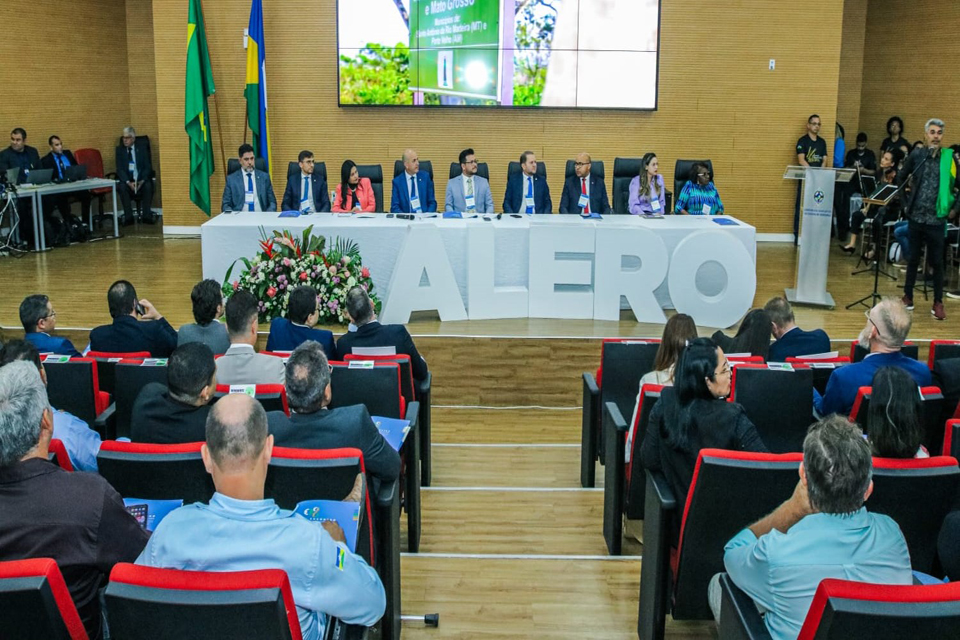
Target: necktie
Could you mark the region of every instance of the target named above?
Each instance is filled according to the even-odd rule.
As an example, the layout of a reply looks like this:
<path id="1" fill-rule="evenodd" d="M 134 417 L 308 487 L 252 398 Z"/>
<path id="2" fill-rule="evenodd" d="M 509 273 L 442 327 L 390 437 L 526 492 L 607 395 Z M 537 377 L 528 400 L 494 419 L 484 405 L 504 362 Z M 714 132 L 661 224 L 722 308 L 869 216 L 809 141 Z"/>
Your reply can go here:
<path id="1" fill-rule="evenodd" d="M 308 198 L 309 192 L 309 177 L 304 175 L 303 181 L 303 185 L 301 197 L 301 210 L 305 210 L 309 208 Z"/>
<path id="2" fill-rule="evenodd" d="M 416 184 L 415 177 L 410 177 L 411 193 L 411 201 L 418 198 L 416 188 Z M 419 210 L 417 208 L 417 213 Z"/>
<path id="3" fill-rule="evenodd" d="M 252 173 L 246 173 L 247 181 L 247 193 L 253 194 L 254 189 L 252 177 Z M 255 211 L 254 203 L 251 201 L 248 206 L 248 211 Z"/>
<path id="4" fill-rule="evenodd" d="M 133 147 L 127 147 L 128 153 L 128 166 L 132 165 L 131 176 L 133 180 L 137 180 L 137 172 L 133 152 Z"/>
<path id="5" fill-rule="evenodd" d="M 468 177 L 466 183 L 467 181 L 466 196 L 469 197 L 474 197 L 474 190 L 473 181 L 472 177 Z M 468 205 L 468 210 L 475 210 L 475 201 L 471 201 Z"/>
<path id="6" fill-rule="evenodd" d="M 526 197 L 532 200 L 533 198 L 533 181 L 532 177 L 527 177 L 527 192 Z M 531 214 L 535 211 L 533 205 L 531 205 L 526 207 L 526 213 Z"/>
<path id="7" fill-rule="evenodd" d="M 581 191 L 582 195 L 587 195 L 587 188 L 585 178 L 581 178 Z M 590 214 L 589 199 L 584 209 L 584 213 Z"/>
<path id="8" fill-rule="evenodd" d="M 62 158 L 62 154 L 57 154 L 56 156 L 58 168 L 59 176 L 62 180 L 64 174 L 64 170 Z"/>

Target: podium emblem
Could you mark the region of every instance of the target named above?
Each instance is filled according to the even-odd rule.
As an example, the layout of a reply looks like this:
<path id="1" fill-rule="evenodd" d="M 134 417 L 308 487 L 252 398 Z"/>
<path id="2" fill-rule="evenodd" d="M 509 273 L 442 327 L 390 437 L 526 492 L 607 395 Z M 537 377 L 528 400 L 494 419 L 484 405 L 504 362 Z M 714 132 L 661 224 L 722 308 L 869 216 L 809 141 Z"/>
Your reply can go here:
<path id="1" fill-rule="evenodd" d="M 819 204 L 823 202 L 824 198 L 824 192 L 821 190 L 817 190 L 814 194 L 814 198 L 815 202 Z"/>

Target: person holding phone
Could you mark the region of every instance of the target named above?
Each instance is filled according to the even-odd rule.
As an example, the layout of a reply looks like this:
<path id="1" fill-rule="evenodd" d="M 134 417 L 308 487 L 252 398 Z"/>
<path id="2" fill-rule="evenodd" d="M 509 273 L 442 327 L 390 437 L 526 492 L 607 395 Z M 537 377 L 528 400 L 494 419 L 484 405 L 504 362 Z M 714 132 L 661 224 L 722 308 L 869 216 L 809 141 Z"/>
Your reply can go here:
<path id="1" fill-rule="evenodd" d="M 178 337 L 177 332 L 147 299 L 138 299 L 134 286 L 126 280 L 119 280 L 112 284 L 108 291 L 108 307 L 113 320 L 112 324 L 99 326 L 92 330 L 90 336 L 90 349 L 94 351 L 114 353 L 127 353 L 148 351 L 152 357 L 166 358 L 176 349 Z"/>
<path id="2" fill-rule="evenodd" d="M 341 166 L 341 181 L 338 185 L 333 199 L 332 212 L 347 213 L 374 212 L 376 208 L 376 200 L 372 185 L 369 178 L 360 178 L 356 163 L 348 159 Z"/>
<path id="3" fill-rule="evenodd" d="M 629 185 L 628 208 L 631 215 L 664 215 L 666 207 L 664 178 L 658 172 L 658 159 L 655 153 L 649 152 L 642 157 L 640 174 L 632 179 Z"/>

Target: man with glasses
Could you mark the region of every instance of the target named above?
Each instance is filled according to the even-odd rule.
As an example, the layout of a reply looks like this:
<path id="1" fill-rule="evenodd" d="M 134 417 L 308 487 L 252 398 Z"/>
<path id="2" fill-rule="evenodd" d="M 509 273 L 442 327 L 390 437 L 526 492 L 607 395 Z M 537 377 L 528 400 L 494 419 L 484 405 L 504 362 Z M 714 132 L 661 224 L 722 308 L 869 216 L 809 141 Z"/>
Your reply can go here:
<path id="1" fill-rule="evenodd" d="M 477 174 L 478 163 L 473 149 L 468 148 L 460 152 L 459 159 L 462 175 L 448 181 L 445 196 L 445 211 L 473 214 L 489 214 L 494 212 L 494 206 L 488 180 Z"/>
<path id="2" fill-rule="evenodd" d="M 878 369 L 887 366 L 896 366 L 905 370 L 921 387 L 931 385 L 931 373 L 927 365 L 904 355 L 901 350 L 910 330 L 913 319 L 899 300 L 888 298 L 882 300 L 874 307 L 866 312 L 866 325 L 859 335 L 858 344 L 870 352 L 861 362 L 837 368 L 832 373 L 822 396 L 814 389 L 814 409 L 821 416 L 837 413 L 848 415 L 855 401 L 859 388 L 863 386 L 871 386 L 874 375 Z"/>
<path id="3" fill-rule="evenodd" d="M 154 173 L 150 156 L 145 146 L 136 144 L 136 130 L 132 127 L 124 127 L 122 134 L 122 144 L 116 147 L 115 157 L 117 178 L 119 182 L 117 190 L 122 202 L 124 210 L 123 224 L 128 225 L 134 222 L 132 199 L 139 194 L 141 198 L 142 220 L 153 225 L 155 218 L 152 209 L 153 187 L 152 180 Z"/>
<path id="4" fill-rule="evenodd" d="M 591 173 L 592 162 L 590 155 L 585 152 L 580 152 L 575 159 L 575 175 L 569 177 L 565 182 L 562 193 L 559 212 L 563 214 L 574 214 L 589 215 L 594 213 L 604 215 L 611 213 L 611 209 L 604 181 L 598 176 Z"/>
<path id="5" fill-rule="evenodd" d="M 49 353 L 79 357 L 80 353 L 68 339 L 51 335 L 55 330 L 57 315 L 47 295 L 35 294 L 26 297 L 20 304 L 19 313 L 20 320 L 25 332 L 25 339 L 34 345 L 40 353 Z"/>
<path id="6" fill-rule="evenodd" d="M 826 141 L 818 136 L 821 125 L 821 119 L 816 113 L 807 118 L 807 133 L 798 140 L 796 147 L 797 161 L 799 165 L 806 167 L 821 167 L 825 165 L 827 160 L 827 148 Z M 799 226 L 803 181 L 798 181 L 798 187 L 795 207 L 794 228 L 795 246 L 799 236 Z"/>
<path id="7" fill-rule="evenodd" d="M 281 207 L 283 211 L 299 211 L 306 214 L 320 212 L 329 212 L 331 208 L 326 180 L 315 172 L 315 163 L 313 151 L 304 150 L 299 153 L 298 160 L 300 172 L 288 175 L 287 183 L 282 199 Z"/>

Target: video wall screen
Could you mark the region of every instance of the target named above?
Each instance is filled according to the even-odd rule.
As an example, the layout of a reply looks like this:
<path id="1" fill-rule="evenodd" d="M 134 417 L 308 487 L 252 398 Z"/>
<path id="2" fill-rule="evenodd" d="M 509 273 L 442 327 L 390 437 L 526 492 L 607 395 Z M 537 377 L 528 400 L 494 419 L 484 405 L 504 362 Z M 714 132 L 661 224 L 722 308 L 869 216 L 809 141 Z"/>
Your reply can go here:
<path id="1" fill-rule="evenodd" d="M 338 0 L 339 105 L 473 106 L 653 109 L 657 108 L 660 0 Z"/>

